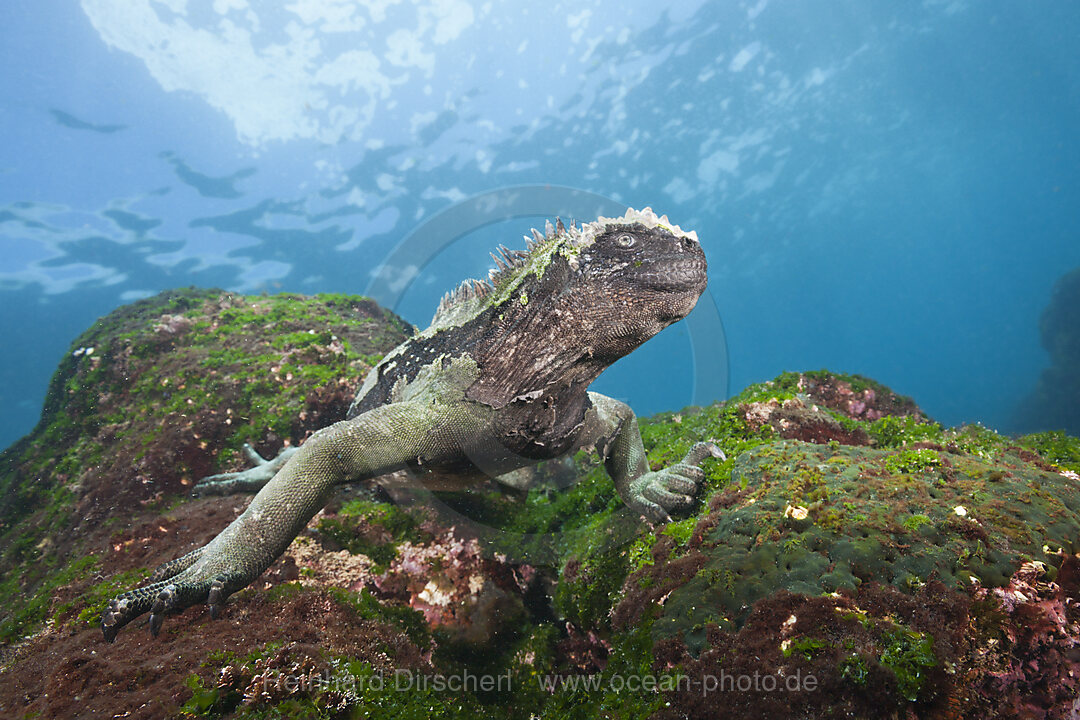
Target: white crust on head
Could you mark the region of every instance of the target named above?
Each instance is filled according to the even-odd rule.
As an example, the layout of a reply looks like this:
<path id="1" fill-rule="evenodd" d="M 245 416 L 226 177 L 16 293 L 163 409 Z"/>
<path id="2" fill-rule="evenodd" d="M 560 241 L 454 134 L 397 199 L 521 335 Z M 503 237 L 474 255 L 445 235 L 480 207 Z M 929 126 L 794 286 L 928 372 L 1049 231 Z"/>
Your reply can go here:
<path id="1" fill-rule="evenodd" d="M 696 231 L 684 231 L 677 225 L 671 223 L 666 215 L 657 216 L 649 206 L 639 210 L 629 207 L 623 216 L 611 218 L 607 217 L 599 217 L 596 221 L 583 224 L 578 230 L 572 227 L 569 233 L 571 241 L 576 246 L 581 247 L 591 244 L 597 235 L 601 233 L 607 224 L 630 224 L 639 223 L 648 228 L 662 227 L 676 236 L 688 238 L 698 243 Z"/>

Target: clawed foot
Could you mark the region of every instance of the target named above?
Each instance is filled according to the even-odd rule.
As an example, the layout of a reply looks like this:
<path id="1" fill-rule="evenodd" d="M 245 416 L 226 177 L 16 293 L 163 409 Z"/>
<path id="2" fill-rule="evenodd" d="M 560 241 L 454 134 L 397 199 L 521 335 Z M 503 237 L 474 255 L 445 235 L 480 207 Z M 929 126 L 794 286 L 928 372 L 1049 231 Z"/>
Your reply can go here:
<path id="1" fill-rule="evenodd" d="M 204 478 L 197 483 L 193 490 L 194 496 L 211 495 L 224 495 L 257 492 L 273 477 L 296 451 L 297 447 L 287 447 L 276 457 L 270 460 L 263 458 L 250 444 L 245 443 L 242 448 L 254 467 L 244 471 L 216 474 Z"/>
<path id="2" fill-rule="evenodd" d="M 158 635 L 166 616 L 202 602 L 208 603 L 212 616 L 216 617 L 228 596 L 247 585 L 264 571 L 285 549 L 296 534 L 325 501 L 325 493 L 312 492 L 302 477 L 293 487 L 256 496 L 247 509 L 205 546 L 160 566 L 146 585 L 119 595 L 110 602 L 100 620 L 105 641 L 113 642 L 120 628 L 148 612 L 151 634 Z M 257 466 L 251 470 L 208 477 L 196 490 L 223 493 L 259 488 L 276 475 L 297 450 L 291 447 L 268 462 L 248 446 L 244 446 L 248 456 Z"/>
<path id="3" fill-rule="evenodd" d="M 630 484 L 630 492 L 632 499 L 629 505 L 654 523 L 671 522 L 670 512 L 688 510 L 693 507 L 699 484 L 704 480 L 704 472 L 698 465 L 707 457 L 727 459 L 719 447 L 711 442 L 699 442 L 692 447 L 682 461 L 657 471 L 648 472 Z"/>
<path id="4" fill-rule="evenodd" d="M 204 601 L 208 604 L 212 617 L 216 618 L 229 594 L 246 583 L 230 583 L 228 573 L 218 573 L 212 576 L 194 566 L 189 567 L 167 579 L 158 581 L 125 593 L 112 600 L 102 616 L 101 627 L 106 642 L 113 642 L 120 628 L 146 612 L 150 611 L 149 626 L 152 635 L 158 636 L 165 616 L 177 613 L 188 607 Z M 158 577 L 164 569 L 180 561 L 173 561 L 162 566 L 153 577 Z"/>

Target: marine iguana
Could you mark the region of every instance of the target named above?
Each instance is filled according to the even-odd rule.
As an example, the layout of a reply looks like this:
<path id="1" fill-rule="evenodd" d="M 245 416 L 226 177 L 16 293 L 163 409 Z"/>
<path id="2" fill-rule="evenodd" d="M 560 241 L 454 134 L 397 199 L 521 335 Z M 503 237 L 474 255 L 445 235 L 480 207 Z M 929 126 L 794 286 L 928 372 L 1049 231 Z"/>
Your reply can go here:
<path id="1" fill-rule="evenodd" d="M 254 469 L 207 478 L 202 489 L 260 489 L 245 511 L 208 544 L 159 567 L 146 585 L 112 599 L 100 622 L 105 639 L 111 643 L 122 626 L 149 610 L 151 633 L 158 634 L 164 616 L 205 600 L 215 618 L 228 595 L 248 585 L 274 562 L 330 498 L 337 484 L 372 479 L 401 469 L 472 483 L 583 449 L 596 447 L 624 503 L 654 522 L 668 521 L 670 511 L 689 509 L 704 472 L 697 466 L 706 456 L 723 456 L 713 443 L 697 443 L 681 462 L 655 472 L 649 469 L 635 415 L 626 404 L 586 389 L 609 365 L 691 311 L 706 286 L 706 259 L 696 236 L 646 209 L 567 228 L 560 222 L 526 238 L 527 251 L 502 250 L 488 281 L 468 280 L 443 299 L 429 327 L 392 350 L 369 372 L 345 419 L 313 434 L 300 447 L 269 462 L 260 459 Z"/>

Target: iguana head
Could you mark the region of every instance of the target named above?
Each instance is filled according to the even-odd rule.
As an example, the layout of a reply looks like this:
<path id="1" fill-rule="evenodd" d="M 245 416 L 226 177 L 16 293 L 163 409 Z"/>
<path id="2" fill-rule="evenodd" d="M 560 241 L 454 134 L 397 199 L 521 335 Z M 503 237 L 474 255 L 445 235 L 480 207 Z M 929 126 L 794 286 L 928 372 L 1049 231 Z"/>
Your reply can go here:
<path id="1" fill-rule="evenodd" d="M 535 301 L 564 300 L 580 295 L 581 308 L 598 312 L 610 307 L 603 315 L 610 320 L 631 317 L 660 324 L 652 334 L 689 313 L 706 286 L 706 261 L 695 231 L 685 231 L 647 207 L 640 211 L 629 209 L 625 215 L 567 227 L 560 221 L 548 223 L 544 235 L 534 229 L 526 238 L 527 250 L 518 252 L 501 246 L 499 255 L 491 254 L 498 267 L 490 271 L 488 281 L 468 280 L 443 298 L 428 331 L 460 326 L 499 307 L 519 313 L 514 303 L 528 307 L 531 295 Z M 552 281 L 542 282 L 550 269 L 556 270 L 561 284 L 555 297 L 551 297 Z"/>
<path id="2" fill-rule="evenodd" d="M 499 407 L 522 394 L 556 386 L 586 387 L 603 369 L 691 311 L 706 285 L 706 259 L 694 232 L 687 232 L 646 208 L 640 211 L 629 209 L 625 215 L 567 227 L 560 222 L 526 238 L 527 251 L 502 250 L 488 281 L 467 281 L 453 293 L 447 295 L 424 335 L 433 339 L 446 331 L 469 345 L 483 372 L 469 396 Z"/>
<path id="3" fill-rule="evenodd" d="M 706 260 L 695 233 L 683 231 L 663 217 L 659 219 L 647 208 L 640 212 L 630 211 L 621 218 L 600 218 L 590 229 L 594 235 L 568 263 L 572 271 L 568 292 L 579 295 L 592 309 L 592 326 L 613 350 L 624 354 L 668 325 L 686 316 L 693 308 L 706 286 Z M 624 348 L 625 342 L 632 342 L 632 347 Z"/>

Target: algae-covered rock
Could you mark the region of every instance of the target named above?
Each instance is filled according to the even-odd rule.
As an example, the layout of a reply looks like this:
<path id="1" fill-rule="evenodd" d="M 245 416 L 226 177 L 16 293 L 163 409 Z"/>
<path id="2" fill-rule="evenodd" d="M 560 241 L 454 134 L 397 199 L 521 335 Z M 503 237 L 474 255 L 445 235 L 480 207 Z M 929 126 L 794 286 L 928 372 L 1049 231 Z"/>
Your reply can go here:
<path id="1" fill-rule="evenodd" d="M 1011 440 L 977 426 L 944 430 L 906 402 L 893 414 L 867 415 L 865 406 L 822 405 L 806 390 L 818 384 L 849 386 L 865 382 L 816 372 L 750 388 L 728 405 L 696 412 L 693 433 L 751 438 L 736 428 L 741 419 L 759 435 L 717 473 L 717 486 L 698 515 L 676 534 L 664 527 L 628 575 L 611 610 L 614 632 L 649 624 L 657 670 L 685 673 L 685 684 L 667 694 L 668 705 L 658 717 L 964 717 L 1019 716 L 1074 717 L 1080 685 L 1080 476 L 1080 442 L 1052 433 Z M 819 437 L 823 423 L 844 430 L 828 441 L 810 442 L 786 438 Z"/>
<path id="2" fill-rule="evenodd" d="M 0 456 L 0 528 L 6 535 L 4 562 L 28 560 L 34 552 L 8 537 L 15 525 L 29 520 L 76 532 L 107 519 L 190 488 L 194 482 L 226 463 L 245 441 L 271 453 L 342 417 L 364 372 L 409 332 L 403 323 L 367 299 L 344 296 L 282 296 L 242 298 L 221 291 L 189 290 L 168 292 L 113 311 L 76 339 L 62 360 L 49 387 L 41 420 L 33 432 Z"/>
<path id="3" fill-rule="evenodd" d="M 298 443 L 316 429 L 343 417 L 365 371 L 412 330 L 405 323 L 365 298 L 346 296 L 238 296 L 220 291 L 192 289 L 168 292 L 121 308 L 101 319 L 72 343 L 52 379 L 40 422 L 33 432 L 0 455 L 0 643 L 4 665 L 0 707 L 3 717 L 112 717 L 114 707 L 141 708 L 131 716 L 161 717 L 175 711 L 192 691 L 184 684 L 197 675 L 214 684 L 202 664 L 211 653 L 227 652 L 245 656 L 270 643 L 309 642 L 329 652 L 345 652 L 365 643 L 371 646 L 355 657 L 386 666 L 420 667 L 424 636 L 411 639 L 372 610 L 324 595 L 238 599 L 234 620 L 208 631 L 192 628 L 155 646 L 136 641 L 114 651 L 99 643 L 98 617 L 109 596 L 140 581 L 153 567 L 209 540 L 243 508 L 244 498 L 189 499 L 191 485 L 205 474 L 242 466 L 239 449 L 245 441 L 272 455 L 286 442 Z M 296 567 L 283 561 L 265 575 L 267 585 L 295 579 Z M 48 685 L 56 677 L 65 677 L 71 687 Z M 160 667 L 149 675 L 137 669 L 143 664 Z M 367 629 L 355 630 L 355 621 L 366 618 Z"/>
<path id="4" fill-rule="evenodd" d="M 640 420 L 652 468 L 676 462 L 698 440 L 719 442 L 728 459 L 705 461 L 706 486 L 695 512 L 655 528 L 626 511 L 598 459 L 586 453 L 537 468 L 528 489 L 515 493 L 491 484 L 463 493 L 401 494 L 393 484 L 343 490 L 261 579 L 233 597 L 218 620 L 194 606 L 167 623 L 158 639 L 136 627 L 113 646 L 103 642 L 96 623 L 106 599 L 142 580 L 149 569 L 208 541 L 246 505 L 245 497 L 189 498 L 191 485 L 203 475 L 241 468 L 244 441 L 267 455 L 342 417 L 366 370 L 412 329 L 366 299 L 341 296 L 242 297 L 189 289 L 120 308 L 78 338 L 59 366 L 38 428 L 0 456 L 0 557 L 4 652 L 0 681 L 0 713 L 5 717 L 417 717 L 492 718 L 1075 717 L 1080 711 L 1080 441 L 1058 432 L 1009 439 L 981 427 L 942 428 L 910 400 L 867 378 L 819 372 L 785 374 L 723 403 Z"/>
<path id="5" fill-rule="evenodd" d="M 748 451 L 734 461 L 731 484 L 737 489 L 698 520 L 699 541 L 689 543 L 690 550 L 703 556 L 700 570 L 686 585 L 671 591 L 652 629 L 656 639 L 680 634 L 693 645 L 708 623 L 737 628 L 755 603 L 780 589 L 815 596 L 837 592 L 854 593 L 863 583 L 876 582 L 912 592 L 934 580 L 961 591 L 974 583 L 991 587 L 1004 586 L 1025 561 L 1048 562 L 1048 580 L 1055 577 L 1054 559 L 1080 550 L 1080 482 L 1029 464 L 1004 447 L 993 461 L 939 446 L 887 449 L 818 445 L 783 439 Z M 628 585 L 650 585 L 664 574 L 664 562 L 655 562 L 630 579 Z"/>

